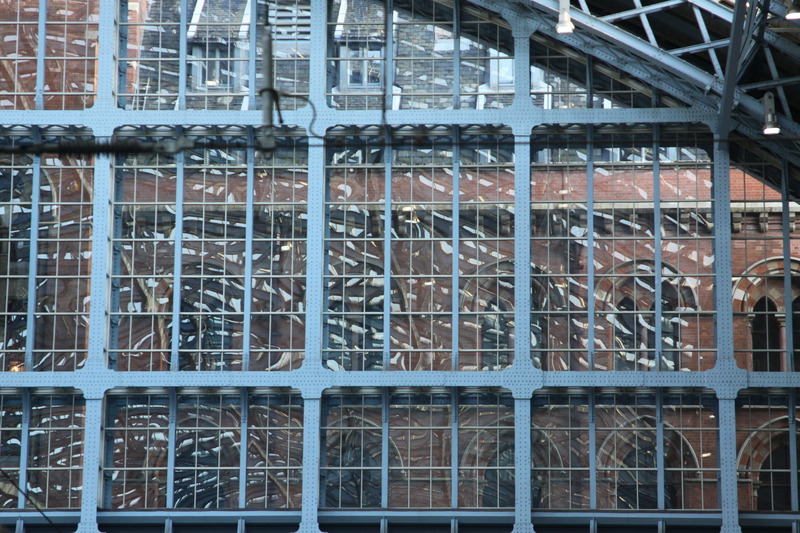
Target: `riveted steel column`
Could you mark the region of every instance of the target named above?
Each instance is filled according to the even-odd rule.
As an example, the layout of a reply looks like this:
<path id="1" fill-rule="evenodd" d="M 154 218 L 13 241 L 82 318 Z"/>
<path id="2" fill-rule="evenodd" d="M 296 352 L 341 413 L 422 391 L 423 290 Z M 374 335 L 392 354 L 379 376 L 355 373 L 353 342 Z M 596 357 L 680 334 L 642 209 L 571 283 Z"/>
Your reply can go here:
<path id="1" fill-rule="evenodd" d="M 740 533 L 741 529 L 738 523 L 737 465 L 736 442 L 736 425 L 735 398 L 723 398 L 718 395 L 719 401 L 719 458 L 721 495 L 722 521 L 721 533 Z"/>
<path id="2" fill-rule="evenodd" d="M 515 147 L 515 170 L 514 233 L 515 237 L 514 250 L 515 257 L 514 310 L 514 358 L 512 366 L 516 371 L 527 373 L 533 371 L 533 363 L 531 359 L 531 236 L 531 229 L 530 142 L 530 131 L 524 132 L 514 131 Z M 531 385 L 531 391 L 535 388 Z"/>
<path id="3" fill-rule="evenodd" d="M 94 374 L 105 370 L 106 311 L 108 284 L 108 271 L 110 226 L 109 222 L 111 171 L 110 157 L 106 153 L 95 157 L 94 171 L 92 219 L 92 238 L 90 292 L 93 304 L 89 310 L 88 352 L 85 367 L 79 371 L 80 378 L 89 378 L 89 373 Z M 103 399 L 105 388 L 104 380 L 84 379 L 85 421 L 83 445 L 83 465 L 80 521 L 78 527 L 78 532 L 93 533 L 98 531 L 97 522 L 98 498 L 100 494 L 100 460 L 102 452 L 102 433 Z M 92 132 L 99 137 L 110 136 L 113 131 L 100 127 Z M 111 9 L 115 8 L 109 3 L 106 8 Z"/>
<path id="4" fill-rule="evenodd" d="M 524 371 L 532 366 L 531 355 L 531 322 L 530 317 L 531 301 L 531 137 L 533 118 L 525 115 L 534 111 L 530 95 L 530 70 L 529 65 L 531 28 L 516 21 L 511 24 L 514 40 L 514 106 L 520 113 L 520 122 L 511 125 L 515 143 L 514 152 L 514 233 L 515 237 L 514 250 L 514 360 L 512 365 Z M 519 475 L 516 483 L 520 482 Z"/>
<path id="5" fill-rule="evenodd" d="M 309 397 L 304 394 L 303 398 L 304 406 L 304 416 L 302 478 L 303 482 L 301 520 L 297 533 L 319 533 L 318 512 L 320 497 L 320 442 L 321 412 L 321 394 L 311 395 L 317 397 Z"/>
<path id="6" fill-rule="evenodd" d="M 381 391 L 382 406 L 381 425 L 382 444 L 381 457 L 381 507 L 385 509 L 389 507 L 389 492 L 388 488 L 389 482 L 389 455 L 390 451 L 389 442 L 389 389 L 385 387 Z"/>
<path id="7" fill-rule="evenodd" d="M 653 154 L 653 230 L 655 254 L 654 259 L 655 311 L 654 321 L 655 335 L 655 346 L 649 347 L 655 350 L 654 355 L 656 359 L 655 370 L 671 370 L 665 367 L 663 355 L 664 344 L 663 333 L 663 304 L 662 300 L 663 292 L 663 270 L 662 247 L 661 214 L 660 161 L 659 155 L 660 141 L 660 128 L 659 124 L 653 124 L 653 135 L 654 141 L 652 146 Z M 659 509 L 663 509 L 663 487 L 664 480 L 662 476 L 659 480 Z M 663 467 L 659 467 L 659 475 L 663 475 Z M 663 464 L 662 454 L 658 455 Z M 673 365 L 678 365 L 678 361 L 673 361 Z M 656 410 L 660 414 L 660 407 Z M 681 368 L 673 368 L 674 371 Z"/>
<path id="8" fill-rule="evenodd" d="M 248 128 L 247 133 L 248 144 L 247 153 L 246 187 L 245 240 L 244 281 L 244 291 L 242 311 L 243 315 L 243 338 L 242 371 L 250 370 L 251 323 L 253 319 L 252 314 L 252 279 L 254 239 L 254 202 L 255 188 L 254 179 L 255 152 L 253 147 L 256 141 L 256 137 L 253 128 Z"/>
<path id="9" fill-rule="evenodd" d="M 451 508 L 455 509 L 458 508 L 458 472 L 459 462 L 458 425 L 459 415 L 458 411 L 459 405 L 459 392 L 458 388 L 454 387 L 450 389 L 451 399 L 451 458 L 451 492 L 450 496 L 451 502 Z"/>
<path id="10" fill-rule="evenodd" d="M 80 521 L 76 530 L 80 533 L 94 533 L 98 532 L 97 519 L 97 511 L 100 506 L 98 501 L 101 466 L 100 462 L 102 443 L 103 394 L 99 390 L 91 392 L 84 391 L 85 397 L 85 421 L 83 445 L 83 461 Z"/>
<path id="11" fill-rule="evenodd" d="M 451 320 L 452 330 L 451 334 L 452 352 L 452 370 L 459 370 L 460 304 L 461 293 L 460 288 L 460 263 L 459 259 L 460 251 L 460 172 L 461 158 L 460 141 L 461 131 L 458 126 L 454 126 L 453 133 L 453 171 L 452 194 L 451 233 L 452 259 L 451 286 Z"/>
<path id="12" fill-rule="evenodd" d="M 587 215 L 587 282 L 587 352 L 588 370 L 595 370 L 595 364 L 595 273 L 596 269 L 594 255 L 595 245 L 594 202 L 594 127 L 590 123 L 587 127 L 587 159 L 586 163 L 587 181 L 586 205 Z M 592 508 L 596 506 L 596 478 L 595 469 L 591 468 L 592 479 L 595 483 L 591 490 L 591 497 L 595 499 Z"/>
<path id="13" fill-rule="evenodd" d="M 178 101 L 177 99 L 178 109 L 186 109 L 186 89 L 188 64 L 187 60 L 188 54 L 187 50 L 188 46 L 188 4 L 188 0 L 180 0 L 179 46 L 179 62 Z"/>
<path id="14" fill-rule="evenodd" d="M 113 224 L 110 228 L 111 234 L 111 269 L 109 306 L 108 311 L 109 321 L 107 347 L 107 367 L 116 370 L 118 358 L 118 341 L 120 316 L 115 314 L 119 309 L 121 283 L 120 279 L 122 258 L 123 216 L 124 186 L 122 174 L 115 166 L 112 170 L 114 187 L 112 192 L 113 196 L 112 212 L 113 216 Z M 121 155 L 114 155 L 115 161 L 120 164 L 125 158 Z"/>
<path id="15" fill-rule="evenodd" d="M 170 371 L 180 371 L 181 328 L 181 305 L 183 297 L 182 290 L 182 272 L 183 250 L 182 240 L 183 234 L 184 173 L 184 154 L 181 152 L 175 155 L 176 167 L 176 175 L 174 242 L 172 314 Z M 178 127 L 175 135 L 179 136 L 183 134 L 182 128 Z M 197 370 L 197 362 L 195 362 L 194 367 L 188 370 Z"/>
<path id="16" fill-rule="evenodd" d="M 294 372 L 297 376 L 296 386 L 301 390 L 304 406 L 304 421 L 302 463 L 302 506 L 299 533 L 319 533 L 318 512 L 320 501 L 320 438 L 322 394 L 328 371 L 322 368 L 322 332 L 324 302 L 325 248 L 324 237 L 327 226 L 325 218 L 326 166 L 324 140 L 309 137 L 308 162 L 309 177 L 308 182 L 306 297 L 306 322 L 305 359 L 301 368 Z M 318 112 L 327 108 L 325 100 L 327 43 L 327 18 L 328 2 L 324 0 L 311 0 L 311 15 L 309 100 Z M 307 129 L 312 136 L 311 125 L 316 118 L 315 113 L 309 117 Z"/>
<path id="17" fill-rule="evenodd" d="M 595 413 L 596 395 L 594 389 L 590 389 L 588 395 L 588 415 L 589 447 L 589 469 L 590 479 L 589 483 L 590 489 L 590 509 L 597 509 L 597 492 L 598 488 L 597 477 L 597 447 L 596 424 Z"/>
<path id="18" fill-rule="evenodd" d="M 506 385 L 511 391 L 514 401 L 515 446 L 514 451 L 515 493 L 515 520 L 513 533 L 535 533 L 531 519 L 532 506 L 531 415 L 532 393 L 542 383 L 542 370 L 535 368 L 531 357 L 531 147 L 531 135 L 534 109 L 530 96 L 530 71 L 529 64 L 531 27 L 515 19 L 511 21 L 514 40 L 515 73 L 515 93 L 513 107 L 520 116 L 520 121 L 511 124 L 515 142 L 514 159 L 514 233 L 515 237 L 514 250 L 514 359 L 511 367 L 503 371 Z"/>
<path id="19" fill-rule="evenodd" d="M 33 156 L 31 196 L 30 201 L 31 222 L 29 232 L 30 243 L 29 256 L 29 266 L 27 290 L 26 329 L 24 371 L 34 371 L 34 359 L 33 352 L 36 336 L 36 307 L 38 302 L 37 293 L 38 252 L 39 222 L 41 190 L 41 156 Z M 41 138 L 39 127 L 34 127 L 34 142 L 40 142 Z"/>
<path id="20" fill-rule="evenodd" d="M 247 483 L 247 460 L 249 413 L 249 397 L 247 388 L 240 389 L 240 406 L 241 412 L 240 429 L 239 482 L 239 496 L 238 505 L 240 509 L 245 509 L 247 501 L 246 495 Z"/>
<path id="21" fill-rule="evenodd" d="M 461 79 L 460 69 L 461 65 L 460 43 L 461 35 L 461 0 L 453 0 L 453 35 L 454 39 L 453 50 L 453 109 L 460 109 Z"/>
<path id="22" fill-rule="evenodd" d="M 513 533 L 535 533 L 531 520 L 532 504 L 532 479 L 531 442 L 532 437 L 531 418 L 531 406 L 532 402 L 530 394 L 518 396 L 515 393 L 514 398 L 515 447 L 514 456 L 515 482 L 515 521 Z"/>
<path id="23" fill-rule="evenodd" d="M 327 225 L 324 217 L 326 193 L 326 165 L 324 140 L 309 137 L 308 158 L 308 169 L 307 260 L 306 285 L 306 348 L 303 369 L 315 372 L 320 370 L 322 363 L 322 316 L 325 304 L 323 296 L 323 283 L 325 259 L 324 236 Z M 326 20 L 327 4 L 326 0 L 311 0 L 311 48 L 310 71 L 310 99 L 318 110 L 326 108 L 324 97 L 326 44 Z M 304 483 L 304 494 L 308 492 Z"/>
<path id="24" fill-rule="evenodd" d="M 394 42 L 394 24 L 393 15 L 394 11 L 393 0 L 384 0 L 385 11 L 384 15 L 385 19 L 384 31 L 385 31 L 384 59 L 383 104 L 383 109 L 393 109 L 394 95 L 394 55 L 395 51 Z"/>
<path id="25" fill-rule="evenodd" d="M 720 498 L 722 513 L 722 533 L 740 533 L 741 529 L 738 522 L 737 463 L 735 400 L 739 389 L 746 385 L 746 371 L 737 368 L 734 358 L 731 247 L 730 180 L 730 155 L 727 141 L 721 140 L 718 133 L 715 137 L 713 165 L 715 253 L 715 272 L 716 276 L 715 291 L 716 319 L 715 338 L 717 349 L 717 359 L 715 369 L 708 371 L 709 384 L 715 388 L 719 402 L 719 442 Z"/>
<path id="26" fill-rule="evenodd" d="M 249 34 L 250 38 L 248 59 L 247 63 L 248 75 L 248 82 L 247 109 L 255 110 L 257 107 L 257 100 L 256 96 L 257 90 L 257 66 L 258 62 L 257 58 L 258 28 L 257 24 L 258 18 L 258 10 L 261 3 L 250 0 L 247 4 L 250 9 L 250 19 L 248 22 Z M 265 23 L 269 23 L 269 7 L 270 3 L 264 3 L 264 8 Z M 272 31 L 273 26 L 269 26 L 269 30 Z M 253 145 L 249 141 L 248 145 Z M 252 191 L 252 189 L 247 190 Z"/>
<path id="27" fill-rule="evenodd" d="M 36 71 L 36 78 L 34 104 L 36 110 L 44 110 L 44 89 L 46 74 L 45 64 L 46 52 L 46 34 L 47 10 L 48 0 L 39 0 L 38 11 L 37 40 Z"/>
<path id="28" fill-rule="evenodd" d="M 118 10 L 117 1 L 99 1 L 98 39 L 97 45 L 100 49 L 97 58 L 97 80 L 104 80 L 95 87 L 97 97 L 91 110 L 99 112 L 96 118 L 102 121 L 109 119 L 104 114 L 119 110 L 113 98 L 115 90 L 115 83 L 119 78 L 115 69 L 115 62 L 116 54 L 114 49 L 117 45 L 116 27 L 115 20 Z M 109 120 L 108 131 L 102 133 L 95 131 L 96 136 L 110 136 L 112 127 Z M 103 53 L 106 49 L 108 53 Z M 127 13 L 123 16 L 127 17 Z"/>
<path id="29" fill-rule="evenodd" d="M 100 371 L 105 369 L 106 309 L 108 285 L 109 233 L 110 226 L 109 221 L 110 201 L 111 167 L 109 155 L 101 154 L 96 156 L 94 170 L 92 225 L 92 238 L 90 292 L 92 305 L 89 310 L 88 355 L 84 371 Z M 111 132 L 97 131 L 98 136 L 110 135 Z"/>
<path id="30" fill-rule="evenodd" d="M 383 349 L 382 360 L 382 370 L 389 370 L 391 365 L 391 319 L 392 305 L 391 276 L 392 254 L 391 242 L 392 236 L 392 174 L 392 165 L 393 153 L 391 129 L 387 126 L 383 134 L 383 138 L 385 145 L 383 150 L 384 164 L 384 201 L 383 212 L 384 216 L 383 225 L 383 290 L 382 345 Z M 384 434 L 384 439 L 388 438 L 388 432 Z"/>

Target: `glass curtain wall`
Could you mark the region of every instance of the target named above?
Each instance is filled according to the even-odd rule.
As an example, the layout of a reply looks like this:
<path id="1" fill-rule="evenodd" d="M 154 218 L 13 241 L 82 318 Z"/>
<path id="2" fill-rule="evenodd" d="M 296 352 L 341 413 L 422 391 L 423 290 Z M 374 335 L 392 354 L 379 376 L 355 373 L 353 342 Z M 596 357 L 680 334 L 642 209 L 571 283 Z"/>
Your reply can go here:
<path id="1" fill-rule="evenodd" d="M 0 389 L 0 526 L 32 529 L 46 517 L 62 528 L 80 525 L 115 533 L 133 522 L 154 530 L 210 529 L 396 531 L 420 519 L 447 530 L 561 525 L 601 532 L 634 522 L 652 531 L 690 524 L 717 530 L 740 511 L 743 522 L 785 527 L 798 521 L 797 388 L 791 379 L 800 368 L 800 258 L 794 238 L 797 205 L 769 184 L 789 180 L 781 160 L 734 142 L 728 163 L 707 123 L 662 117 L 664 111 L 687 117 L 687 102 L 544 31 L 522 35 L 518 22 L 464 0 L 152 0 L 21 2 L 0 3 L 0 108 L 13 113 L 58 111 L 50 121 L 0 127 L 0 146 L 37 145 L 41 150 L 0 151 L 0 370 L 8 380 Z M 277 126 L 263 129 L 259 103 L 263 32 L 271 31 Z M 97 141 L 131 148 L 94 156 L 63 149 Z M 717 332 L 723 323 L 734 327 L 730 354 Z M 721 374 L 745 389 L 731 394 Z M 731 198 L 715 197 L 730 178 Z M 731 283 L 731 302 L 718 296 Z M 733 278 L 718 274 L 729 263 Z"/>

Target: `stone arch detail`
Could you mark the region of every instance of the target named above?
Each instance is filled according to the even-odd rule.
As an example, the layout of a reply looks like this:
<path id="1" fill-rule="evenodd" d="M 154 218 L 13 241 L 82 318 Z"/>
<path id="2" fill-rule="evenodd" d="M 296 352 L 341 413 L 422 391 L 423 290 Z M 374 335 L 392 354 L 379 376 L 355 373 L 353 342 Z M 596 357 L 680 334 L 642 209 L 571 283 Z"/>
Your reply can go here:
<path id="1" fill-rule="evenodd" d="M 598 468 L 605 468 L 618 470 L 625 468 L 624 458 L 635 448 L 632 444 L 628 443 L 621 447 L 614 447 L 616 433 L 620 430 L 658 431 L 655 417 L 648 415 L 633 418 L 625 423 L 624 426 L 611 431 L 600 445 L 597 458 Z M 682 449 L 690 452 L 683 457 L 676 457 L 682 465 L 686 460 L 691 461 L 689 468 L 700 471 L 700 462 L 694 449 L 684 435 L 666 422 L 662 422 L 664 429 L 665 441 L 670 441 L 666 436 L 669 432 L 683 444 Z M 645 424 L 639 421 L 646 421 Z"/>
<path id="2" fill-rule="evenodd" d="M 770 257 L 754 263 L 743 272 L 733 286 L 733 300 L 734 312 L 743 313 L 751 313 L 760 299 L 765 296 L 775 303 L 779 312 L 785 312 L 784 307 L 776 304 L 784 301 L 783 277 L 784 273 L 784 261 L 782 257 Z M 790 270 L 793 278 L 800 276 L 800 258 L 790 258 Z M 800 283 L 792 282 L 792 301 L 800 297 Z M 780 280 L 775 283 L 770 283 L 770 280 Z"/>

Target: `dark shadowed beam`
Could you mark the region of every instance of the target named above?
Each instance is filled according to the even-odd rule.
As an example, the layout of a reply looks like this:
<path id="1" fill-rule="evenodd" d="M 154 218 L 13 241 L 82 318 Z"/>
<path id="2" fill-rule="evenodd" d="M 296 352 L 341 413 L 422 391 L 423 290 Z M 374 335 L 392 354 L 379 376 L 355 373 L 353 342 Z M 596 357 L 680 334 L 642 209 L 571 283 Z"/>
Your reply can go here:
<path id="1" fill-rule="evenodd" d="M 731 130 L 731 117 L 737 83 L 740 57 L 742 45 L 746 6 L 746 2 L 735 2 L 734 13 L 731 25 L 731 33 L 726 65 L 724 83 L 719 106 L 719 119 L 716 133 L 719 137 L 726 138 Z"/>

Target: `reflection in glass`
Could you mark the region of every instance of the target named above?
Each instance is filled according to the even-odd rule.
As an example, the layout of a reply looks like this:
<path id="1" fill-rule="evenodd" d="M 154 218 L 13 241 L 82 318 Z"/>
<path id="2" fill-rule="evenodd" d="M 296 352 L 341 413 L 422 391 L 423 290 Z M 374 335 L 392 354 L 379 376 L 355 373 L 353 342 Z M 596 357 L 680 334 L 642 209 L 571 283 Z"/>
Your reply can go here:
<path id="1" fill-rule="evenodd" d="M 37 395 L 31 397 L 31 417 L 29 435 L 27 492 L 31 500 L 40 508 L 80 508 L 81 502 L 83 469 L 84 399 L 76 395 L 64 394 L 62 395 Z M 26 508 L 33 508 L 31 501 L 26 501 Z"/>

